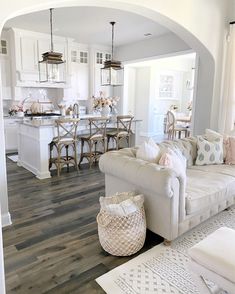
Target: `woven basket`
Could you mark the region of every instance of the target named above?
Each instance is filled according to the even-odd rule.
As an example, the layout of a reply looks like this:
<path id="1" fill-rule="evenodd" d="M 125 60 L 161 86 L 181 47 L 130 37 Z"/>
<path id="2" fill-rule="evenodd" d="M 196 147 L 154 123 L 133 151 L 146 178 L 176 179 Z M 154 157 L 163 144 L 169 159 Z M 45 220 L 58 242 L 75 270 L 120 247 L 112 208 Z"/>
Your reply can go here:
<path id="1" fill-rule="evenodd" d="M 118 216 L 109 214 L 105 210 L 101 210 L 97 217 L 98 228 L 98 232 L 99 238 L 101 245 L 105 251 L 115 256 L 128 256 L 133 254 L 139 251 L 143 246 L 145 241 L 146 235 L 146 223 L 144 207 L 143 206 L 136 211 L 125 216 Z"/>

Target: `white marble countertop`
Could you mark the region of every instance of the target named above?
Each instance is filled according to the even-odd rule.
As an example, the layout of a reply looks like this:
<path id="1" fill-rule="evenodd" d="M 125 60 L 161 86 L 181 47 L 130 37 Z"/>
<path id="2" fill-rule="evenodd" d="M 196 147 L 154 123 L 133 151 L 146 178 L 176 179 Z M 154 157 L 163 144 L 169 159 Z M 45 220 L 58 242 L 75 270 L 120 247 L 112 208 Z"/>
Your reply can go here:
<path id="1" fill-rule="evenodd" d="M 42 127 L 55 127 L 55 120 L 59 119 L 57 118 L 50 118 L 32 119 L 27 117 L 22 120 L 19 120 L 19 123 L 33 127 L 37 127 L 35 128 Z M 86 122 L 89 118 L 96 117 L 97 117 L 97 115 L 89 114 L 85 115 L 83 115 L 79 117 L 81 121 L 81 125 L 87 125 L 87 122 Z M 116 124 L 116 120 L 112 120 L 112 117 L 110 117 L 110 124 Z M 140 122 L 143 120 L 134 119 L 133 122 Z"/>

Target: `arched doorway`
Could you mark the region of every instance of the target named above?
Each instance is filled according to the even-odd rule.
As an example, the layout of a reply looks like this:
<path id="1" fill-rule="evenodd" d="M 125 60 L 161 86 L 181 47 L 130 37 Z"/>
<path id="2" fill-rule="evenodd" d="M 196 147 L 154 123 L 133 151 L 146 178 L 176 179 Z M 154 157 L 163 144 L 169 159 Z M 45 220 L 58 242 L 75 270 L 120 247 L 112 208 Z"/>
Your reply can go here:
<path id="1" fill-rule="evenodd" d="M 130 2 L 121 4 L 117 1 L 90 1 L 54 1 L 54 7 L 79 6 L 89 6 L 110 7 L 118 9 L 121 9 L 139 14 L 151 19 L 167 27 L 175 33 L 181 38 L 194 50 L 200 55 L 201 65 L 198 71 L 197 103 L 195 106 L 195 117 L 200 117 L 200 121 L 195 122 L 194 129 L 195 133 L 200 133 L 204 128 L 210 124 L 210 107 L 212 102 L 213 90 L 213 83 L 214 77 L 212 73 L 208 78 L 208 71 L 214 72 L 214 61 L 212 56 L 205 46 L 190 32 L 180 24 L 166 15 L 164 15 L 156 10 L 152 10 L 141 5 L 138 6 Z M 2 192 L 1 200 L 3 217 L 5 215 L 6 225 L 10 220 L 8 212 L 7 195 L 6 172 L 6 168 L 4 164 L 2 164 L 0 172 L 1 172 Z M 46 1 L 39 6 L 30 5 L 28 6 L 25 5 L 23 9 L 18 9 L 17 7 L 3 20 L 5 21 L 13 17 L 36 11 L 50 8 Z M 5 154 L 4 143 L 3 128 L 1 127 L 0 130 L 1 137 L 0 142 L 0 154 L 1 162 L 5 162 Z M 2 127 L 3 123 L 2 102 L 0 102 L 0 115 L 1 125 Z"/>

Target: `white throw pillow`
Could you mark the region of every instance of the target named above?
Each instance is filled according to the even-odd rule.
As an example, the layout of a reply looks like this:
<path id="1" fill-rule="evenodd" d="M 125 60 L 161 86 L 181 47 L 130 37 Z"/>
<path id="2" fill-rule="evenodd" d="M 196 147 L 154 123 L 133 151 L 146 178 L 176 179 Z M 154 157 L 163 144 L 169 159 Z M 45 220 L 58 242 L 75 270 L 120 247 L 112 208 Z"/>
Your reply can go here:
<path id="1" fill-rule="evenodd" d="M 198 150 L 197 154 L 196 165 L 205 165 L 218 164 L 222 164 L 223 162 L 223 137 L 218 137 L 213 140 L 215 141 L 210 141 L 203 138 L 203 136 L 198 136 L 197 139 L 197 146 Z"/>
<path id="2" fill-rule="evenodd" d="M 223 135 L 215 131 L 210 129 L 206 129 L 205 131 L 205 135 L 203 137 L 207 140 L 211 142 L 215 141 L 217 138 L 223 138 Z"/>
<path id="3" fill-rule="evenodd" d="M 137 151 L 136 156 L 136 158 L 144 160 L 149 162 L 156 163 L 157 163 L 160 156 L 160 149 L 156 143 L 151 138 L 147 141 L 149 142 L 143 142 Z"/>

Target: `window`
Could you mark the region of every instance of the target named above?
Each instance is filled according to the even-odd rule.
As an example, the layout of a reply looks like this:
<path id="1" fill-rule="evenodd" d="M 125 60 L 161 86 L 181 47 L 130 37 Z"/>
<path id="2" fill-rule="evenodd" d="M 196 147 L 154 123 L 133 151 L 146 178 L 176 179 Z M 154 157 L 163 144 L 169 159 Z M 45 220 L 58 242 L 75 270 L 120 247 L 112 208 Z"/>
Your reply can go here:
<path id="1" fill-rule="evenodd" d="M 110 53 L 106 53 L 105 56 L 105 60 L 111 60 L 111 54 Z"/>
<path id="2" fill-rule="evenodd" d="M 96 63 L 98 64 L 102 64 L 103 62 L 103 53 L 99 52 L 97 52 L 96 55 Z"/>
<path id="3" fill-rule="evenodd" d="M 88 52 L 81 51 L 80 54 L 80 63 L 86 63 L 87 65 L 88 61 Z"/>
<path id="4" fill-rule="evenodd" d="M 174 77 L 171 75 L 160 75 L 159 95 L 160 98 L 173 98 L 174 94 Z"/>
<path id="5" fill-rule="evenodd" d="M 7 55 L 7 41 L 5 40 L 1 40 L 1 44 L 0 53 L 1 54 Z"/>

